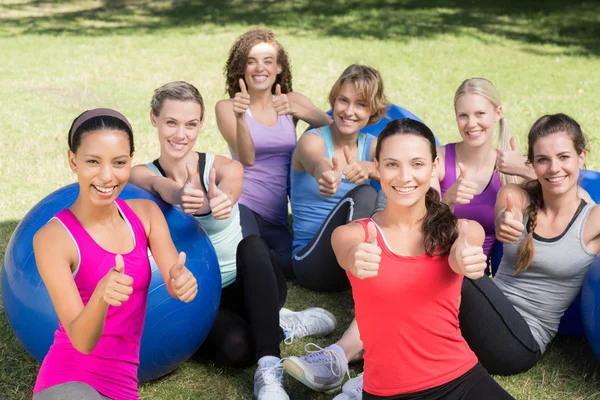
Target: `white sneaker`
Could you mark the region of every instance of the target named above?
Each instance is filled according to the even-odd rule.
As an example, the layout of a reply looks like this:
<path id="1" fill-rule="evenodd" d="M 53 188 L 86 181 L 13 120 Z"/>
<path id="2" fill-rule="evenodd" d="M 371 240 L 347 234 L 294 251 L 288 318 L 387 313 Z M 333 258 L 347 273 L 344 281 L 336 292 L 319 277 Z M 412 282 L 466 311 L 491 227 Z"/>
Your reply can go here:
<path id="1" fill-rule="evenodd" d="M 362 400 L 363 386 L 363 375 L 361 372 L 357 377 L 350 379 L 343 385 L 342 389 L 342 393 L 336 396 L 333 400 Z"/>
<path id="2" fill-rule="evenodd" d="M 280 309 L 280 325 L 284 332 L 285 336 L 284 344 L 290 344 L 295 340 L 307 336 L 326 336 L 334 331 L 336 324 L 336 320 L 333 314 L 322 308 L 315 307 L 306 309 L 298 312 L 294 312 L 286 308 Z"/>
<path id="3" fill-rule="evenodd" d="M 254 397 L 258 400 L 289 400 L 289 397 L 283 387 L 283 369 L 282 362 L 281 360 L 277 363 L 266 363 L 266 367 L 257 369 L 254 376 Z"/>
<path id="4" fill-rule="evenodd" d="M 290 357 L 285 360 L 283 365 L 286 372 L 293 377 L 315 391 L 331 391 L 339 389 L 346 373 L 349 370 L 347 364 L 341 361 L 335 350 L 329 349 L 324 349 L 312 343 L 308 343 L 304 348 L 311 353 L 302 357 Z M 317 352 L 308 350 L 309 345 L 318 348 Z"/>

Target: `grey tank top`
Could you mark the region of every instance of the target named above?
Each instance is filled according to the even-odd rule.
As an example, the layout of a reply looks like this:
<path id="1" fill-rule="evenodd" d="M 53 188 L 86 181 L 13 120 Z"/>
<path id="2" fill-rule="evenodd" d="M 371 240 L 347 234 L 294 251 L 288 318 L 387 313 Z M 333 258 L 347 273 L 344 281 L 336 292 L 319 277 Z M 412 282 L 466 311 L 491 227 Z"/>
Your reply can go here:
<path id="1" fill-rule="evenodd" d="M 524 317 L 543 354 L 548 344 L 556 334 L 561 318 L 580 290 L 588 270 L 597 255 L 587 250 L 583 241 L 583 233 L 585 222 L 594 204 L 588 204 L 582 199 L 582 204 L 571 222 L 560 236 L 550 239 L 542 238 L 534 233 L 533 239 L 535 251 L 533 262 L 527 270 L 514 276 L 518 255 L 519 246 L 526 237 L 525 231 L 515 243 L 503 245 L 503 256 L 498 270 L 493 280 L 519 313 Z M 527 215 L 522 222 L 527 226 Z"/>

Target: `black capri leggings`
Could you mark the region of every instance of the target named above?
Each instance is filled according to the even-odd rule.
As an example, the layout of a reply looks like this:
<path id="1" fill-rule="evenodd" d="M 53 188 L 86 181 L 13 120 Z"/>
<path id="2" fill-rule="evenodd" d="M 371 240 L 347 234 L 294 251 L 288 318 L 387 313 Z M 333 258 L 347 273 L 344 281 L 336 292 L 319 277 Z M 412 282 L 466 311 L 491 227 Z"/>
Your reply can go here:
<path id="1" fill-rule="evenodd" d="M 364 184 L 352 189 L 343 197 L 331 211 L 316 234 L 303 249 L 302 249 L 291 259 L 297 285 L 316 291 L 325 292 L 343 291 L 350 287 L 349 281 L 344 270 L 339 266 L 331 245 L 331 237 L 333 232 L 337 227 L 354 220 L 370 217 L 373 212 L 377 195 L 375 191 L 371 186 Z"/>
<path id="2" fill-rule="evenodd" d="M 479 363 L 476 366 L 458 378 L 447 383 L 433 388 L 417 392 L 392 396 L 378 396 L 363 392 L 362 400 L 379 400 L 383 399 L 390 400 L 483 400 L 514 400 L 514 398 L 501 387 L 488 373 Z"/>
<path id="3" fill-rule="evenodd" d="M 510 375 L 519 373 L 529 369 L 541 358 L 541 351 L 525 320 L 491 279 L 485 276 L 477 280 L 464 279 L 462 286 L 462 296 L 459 317 L 461 331 L 463 336 L 482 364 L 491 374 Z"/>
<path id="4" fill-rule="evenodd" d="M 263 239 L 255 235 L 249 235 L 238 244 L 236 264 L 237 272 L 236 281 L 222 290 L 220 306 L 214 324 L 199 351 L 200 356 L 213 360 L 218 366 L 237 367 L 247 367 L 265 355 L 280 357 L 279 345 L 284 336 L 279 324 L 279 311 L 286 301 L 287 291 L 285 279 Z"/>

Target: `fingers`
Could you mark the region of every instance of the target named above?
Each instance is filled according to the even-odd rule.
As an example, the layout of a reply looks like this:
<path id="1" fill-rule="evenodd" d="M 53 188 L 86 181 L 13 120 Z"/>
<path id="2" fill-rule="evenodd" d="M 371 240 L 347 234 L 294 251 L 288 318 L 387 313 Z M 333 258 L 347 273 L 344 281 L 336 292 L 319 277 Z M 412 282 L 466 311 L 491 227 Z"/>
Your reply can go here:
<path id="1" fill-rule="evenodd" d="M 463 163 L 458 163 L 458 167 L 460 171 L 460 173 L 457 179 L 463 179 L 463 180 L 467 179 L 466 170 L 466 168 Z"/>
<path id="2" fill-rule="evenodd" d="M 356 164 L 350 164 L 345 167 L 343 171 L 344 176 L 349 182 L 359 184 L 364 183 L 368 178 L 367 173 L 362 169 L 360 165 Z"/>
<path id="3" fill-rule="evenodd" d="M 354 264 L 351 269 L 351 271 L 358 279 L 364 279 L 377 276 L 380 262 L 381 260 L 381 248 L 375 244 L 369 242 L 365 242 L 359 244 L 354 255 Z M 376 229 L 373 223 L 371 221 L 368 226 L 369 240 L 376 240 L 376 233 L 371 232 L 371 229 Z"/>
<path id="4" fill-rule="evenodd" d="M 523 232 L 525 228 L 524 224 L 522 222 L 515 219 L 512 219 L 503 221 L 496 235 L 497 239 L 503 243 L 509 244 L 514 242 L 519 239 Z"/>
<path id="5" fill-rule="evenodd" d="M 367 226 L 368 231 L 368 235 L 366 239 L 366 242 L 374 245 L 377 245 L 377 229 L 374 223 L 373 222 L 369 222 Z"/>
<path id="6" fill-rule="evenodd" d="M 330 171 L 325 171 L 317 181 L 319 188 L 320 193 L 324 196 L 328 197 L 332 197 L 336 192 L 340 182 L 342 176 L 338 176 L 333 170 L 328 170 Z"/>
<path id="7" fill-rule="evenodd" d="M 248 93 L 246 85 L 244 79 L 240 78 L 239 81 L 240 89 L 242 94 L 247 95 L 248 95 Z"/>
<path id="8" fill-rule="evenodd" d="M 171 280 L 171 285 L 176 295 L 181 301 L 188 302 L 192 301 L 196 295 L 198 288 L 197 281 L 191 272 L 186 267 L 184 269 L 178 278 Z"/>
<path id="9" fill-rule="evenodd" d="M 233 204 L 230 197 L 226 193 L 222 193 L 216 197 L 215 197 L 210 200 L 210 206 L 213 218 L 218 219 L 228 219 L 232 210 Z"/>
<path id="10" fill-rule="evenodd" d="M 277 96 L 281 96 L 282 92 L 281 91 L 281 85 L 279 84 L 276 85 L 276 90 L 275 95 Z"/>
<path id="11" fill-rule="evenodd" d="M 115 259 L 115 265 L 114 270 L 118 272 L 119 273 L 124 273 L 124 262 L 123 258 L 121 254 L 116 254 Z"/>

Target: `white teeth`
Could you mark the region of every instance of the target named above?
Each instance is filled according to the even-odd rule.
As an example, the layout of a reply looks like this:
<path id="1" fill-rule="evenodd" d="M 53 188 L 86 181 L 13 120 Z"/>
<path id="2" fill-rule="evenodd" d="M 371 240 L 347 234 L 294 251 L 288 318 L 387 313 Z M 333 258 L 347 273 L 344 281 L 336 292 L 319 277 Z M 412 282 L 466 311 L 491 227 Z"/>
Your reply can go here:
<path id="1" fill-rule="evenodd" d="M 267 78 L 266 76 L 254 76 L 254 80 L 260 83 L 264 82 Z"/>
<path id="2" fill-rule="evenodd" d="M 405 193 L 409 193 L 417 189 L 415 188 L 417 187 L 393 187 L 394 190 L 398 192 Z"/>
<path id="3" fill-rule="evenodd" d="M 179 150 L 180 150 L 184 149 L 185 145 L 186 144 L 176 143 L 169 141 L 169 142 L 174 149 Z"/>
<path id="4" fill-rule="evenodd" d="M 552 182 L 550 183 L 555 183 L 563 181 L 565 178 L 566 180 L 566 176 L 562 177 L 550 178 L 548 178 L 548 181 Z"/>
<path id="5" fill-rule="evenodd" d="M 94 185 L 95 188 L 99 191 L 103 193 L 111 193 L 114 189 L 115 188 L 114 186 L 109 188 L 105 188 L 99 187 Z"/>
<path id="6" fill-rule="evenodd" d="M 482 133 L 484 131 L 480 130 L 477 130 L 479 131 L 470 131 L 466 133 L 470 136 L 476 136 Z"/>

